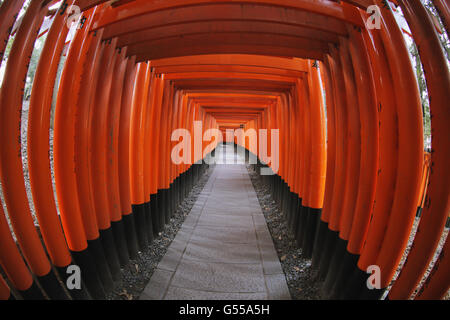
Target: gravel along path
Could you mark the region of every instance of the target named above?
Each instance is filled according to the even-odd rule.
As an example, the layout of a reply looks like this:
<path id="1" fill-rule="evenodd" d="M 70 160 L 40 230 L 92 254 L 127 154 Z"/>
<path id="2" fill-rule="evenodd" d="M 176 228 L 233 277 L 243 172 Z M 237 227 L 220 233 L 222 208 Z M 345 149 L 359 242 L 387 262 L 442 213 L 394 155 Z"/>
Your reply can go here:
<path id="1" fill-rule="evenodd" d="M 285 275 L 290 293 L 293 300 L 321 300 L 320 290 L 322 283 L 316 280 L 316 273 L 311 266 L 311 259 L 306 259 L 302 257 L 302 250 L 297 247 L 294 237 L 289 231 L 285 220 L 272 198 L 268 189 L 261 179 L 258 173 L 254 171 L 248 164 L 247 167 L 248 171 L 256 192 L 271 235 Z"/>
<path id="2" fill-rule="evenodd" d="M 318 282 L 316 278 L 316 271 L 311 269 L 311 260 L 302 258 L 302 250 L 297 247 L 293 235 L 289 232 L 285 221 L 282 214 L 277 207 L 271 196 L 267 187 L 262 181 L 258 173 L 254 171 L 249 165 L 247 168 L 260 203 L 276 248 L 283 270 L 286 276 L 288 286 L 293 299 L 304 300 L 315 300 L 322 299 L 320 291 L 323 282 Z M 408 254 L 412 246 L 420 219 L 416 217 L 407 247 L 395 274 L 384 296 L 385 297 L 392 286 L 406 260 Z M 445 228 L 433 259 L 420 283 L 419 287 L 421 287 L 430 273 L 435 263 L 438 258 L 449 232 L 449 228 Z M 445 296 L 443 300 L 450 300 L 450 289 Z M 418 294 L 416 289 L 411 298 Z"/>
<path id="3" fill-rule="evenodd" d="M 406 261 L 408 255 L 412 247 L 417 230 L 418 226 L 419 226 L 420 218 L 416 216 L 407 246 L 400 262 L 394 275 L 394 276 L 387 289 L 390 290 L 398 276 Z M 449 233 L 449 228 L 445 227 L 440 239 L 439 244 L 432 259 L 432 260 L 427 269 L 419 284 L 418 288 L 420 289 L 423 285 L 430 274 L 441 252 L 446 240 Z M 443 299 L 444 300 L 450 300 L 450 291 L 449 289 Z M 418 294 L 418 289 L 416 289 L 410 298 L 412 299 Z M 384 297 L 388 295 L 388 292 L 384 293 Z"/>
<path id="4" fill-rule="evenodd" d="M 165 254 L 170 244 L 175 237 L 177 233 L 196 201 L 198 196 L 203 189 L 214 167 L 210 166 L 209 170 L 202 176 L 188 196 L 176 211 L 169 224 L 165 226 L 164 232 L 161 233 L 159 237 L 155 239 L 145 252 L 139 252 L 139 257 L 135 260 L 131 260 L 129 264 L 122 270 L 122 276 L 121 283 L 112 293 L 108 295 L 107 299 L 112 300 L 137 300 L 151 277 L 158 264 Z"/>

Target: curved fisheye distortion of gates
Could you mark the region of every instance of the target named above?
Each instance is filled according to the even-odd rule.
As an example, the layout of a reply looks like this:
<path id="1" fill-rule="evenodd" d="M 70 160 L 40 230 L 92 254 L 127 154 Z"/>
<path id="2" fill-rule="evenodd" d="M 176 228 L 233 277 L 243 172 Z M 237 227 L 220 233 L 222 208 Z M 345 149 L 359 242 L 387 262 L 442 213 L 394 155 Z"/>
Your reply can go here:
<path id="1" fill-rule="evenodd" d="M 358 0 L 352 1 L 314 0 L 115 0 L 2 0 L 0 7 L 0 80 L 0 300 L 59 299 L 106 299 L 121 279 L 123 269 L 160 238 L 179 207 L 210 168 L 218 164 L 217 150 L 224 144 L 233 145 L 240 158 L 259 173 L 305 259 L 310 259 L 325 299 L 447 299 L 450 282 L 450 241 L 447 237 L 450 208 L 450 107 L 449 40 L 450 8 L 447 0 Z"/>

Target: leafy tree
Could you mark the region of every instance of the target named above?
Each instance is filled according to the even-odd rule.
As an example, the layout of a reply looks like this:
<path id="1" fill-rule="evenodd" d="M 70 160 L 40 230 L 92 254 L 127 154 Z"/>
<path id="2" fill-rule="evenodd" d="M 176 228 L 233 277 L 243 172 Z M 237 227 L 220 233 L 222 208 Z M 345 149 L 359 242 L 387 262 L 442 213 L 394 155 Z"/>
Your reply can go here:
<path id="1" fill-rule="evenodd" d="M 427 149 L 431 148 L 431 121 L 429 99 L 425 75 L 421 61 L 419 51 L 413 40 L 409 48 L 410 53 L 414 61 L 416 74 L 419 88 L 422 105 L 424 130 L 425 146 Z M 428 11 L 430 15 L 434 20 L 441 32 L 437 32 L 444 52 L 450 65 L 450 42 L 442 21 L 438 13 L 431 0 L 422 0 L 423 4 Z"/>
<path id="2" fill-rule="evenodd" d="M 24 100 L 28 100 L 31 94 L 31 91 L 34 77 L 39 60 L 45 41 L 46 37 L 46 34 L 41 37 L 37 39 L 36 40 L 33 52 L 30 60 L 29 65 L 26 81 L 24 93 Z"/>

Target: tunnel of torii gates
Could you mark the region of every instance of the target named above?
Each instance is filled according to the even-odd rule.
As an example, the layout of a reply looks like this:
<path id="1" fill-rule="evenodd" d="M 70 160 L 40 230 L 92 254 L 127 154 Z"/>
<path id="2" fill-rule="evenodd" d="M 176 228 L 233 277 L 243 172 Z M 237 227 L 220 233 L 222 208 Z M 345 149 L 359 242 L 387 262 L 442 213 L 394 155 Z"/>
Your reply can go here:
<path id="1" fill-rule="evenodd" d="M 376 0 L 335 1 L 327 0 L 172 0 L 64 1 L 58 9 L 51 8 L 59 1 L 32 0 L 15 31 L 0 96 L 0 169 L 4 206 L 0 206 L 0 259 L 1 265 L 0 298 L 103 299 L 112 290 L 122 268 L 156 238 L 208 165 L 200 158 L 211 156 L 221 139 L 212 137 L 202 142 L 203 152 L 189 163 L 174 164 L 170 152 L 180 141 L 171 141 L 172 131 L 181 128 L 193 131 L 194 121 L 202 121 L 202 134 L 211 129 L 266 129 L 270 138 L 272 130 L 279 129 L 279 166 L 274 175 L 263 176 L 306 258 L 311 258 L 328 297 L 378 299 L 391 287 L 387 299 L 441 299 L 450 286 L 450 245 L 448 237 L 430 273 L 426 273 L 437 249 L 449 215 L 450 89 L 449 69 L 432 19 L 419 0 L 380 1 Z M 421 56 L 430 101 L 432 136 L 432 152 L 424 153 L 423 118 L 418 86 L 401 27 L 396 22 L 393 10 L 402 10 Z M 31 195 L 27 195 L 21 149 L 21 117 L 24 86 L 30 58 L 45 17 L 53 16 L 33 80 L 28 116 L 26 146 Z M 3 0 L 0 10 L 0 28 L 2 57 L 24 0 Z M 250 148 L 248 138 L 233 141 L 246 149 L 246 156 L 259 156 L 255 169 L 271 167 L 270 152 L 261 156 L 260 147 Z M 418 208 L 423 211 L 413 245 L 396 280 L 392 283 L 408 242 Z M 72 39 L 67 44 L 69 6 L 77 5 L 83 14 Z M 81 289 L 65 290 L 61 284 L 69 277 L 74 264 L 80 268 L 83 282 Z M 378 5 L 381 12 L 380 29 L 366 27 L 368 5 Z M 445 0 L 432 0 L 445 26 L 450 26 L 449 2 Z M 366 285 L 372 266 L 380 267 L 380 283 L 372 290 Z M 64 61 L 61 78 L 56 77 L 60 61 Z M 40 226 L 34 225 L 33 211 Z M 52 98 L 57 99 L 52 112 Z"/>

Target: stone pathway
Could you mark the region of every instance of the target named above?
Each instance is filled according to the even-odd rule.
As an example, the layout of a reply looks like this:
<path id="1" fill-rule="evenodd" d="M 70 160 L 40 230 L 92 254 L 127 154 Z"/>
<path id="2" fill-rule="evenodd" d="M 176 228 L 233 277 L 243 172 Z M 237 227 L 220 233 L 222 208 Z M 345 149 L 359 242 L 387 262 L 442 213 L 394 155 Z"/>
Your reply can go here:
<path id="1" fill-rule="evenodd" d="M 140 297 L 141 300 L 170 300 L 185 299 L 214 300 L 291 299 L 283 272 L 255 192 L 244 164 L 222 164 L 217 164 L 210 178 L 198 199 Z M 232 162 L 236 158 L 232 148 L 223 148 L 226 163 Z"/>

